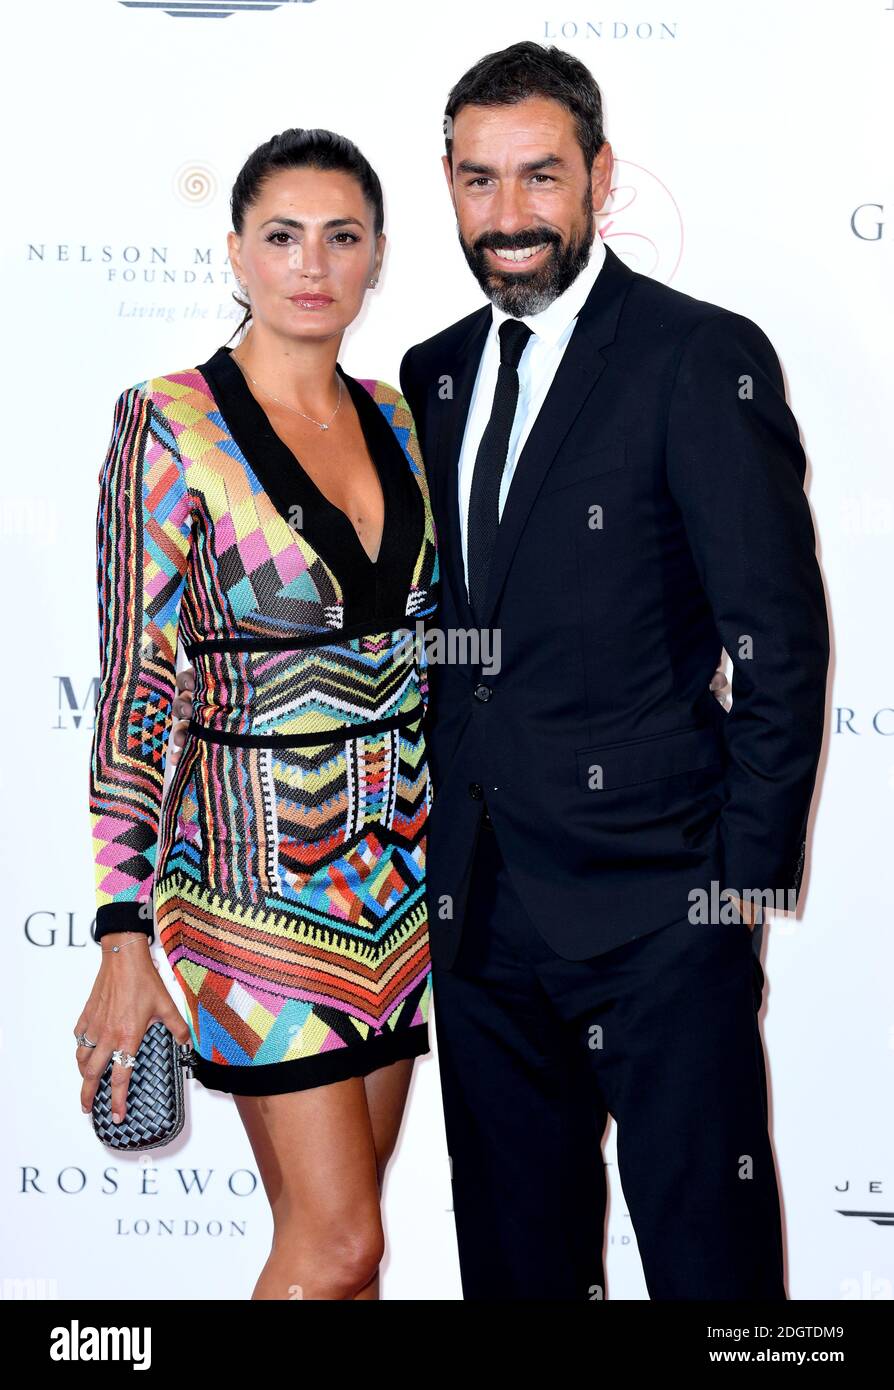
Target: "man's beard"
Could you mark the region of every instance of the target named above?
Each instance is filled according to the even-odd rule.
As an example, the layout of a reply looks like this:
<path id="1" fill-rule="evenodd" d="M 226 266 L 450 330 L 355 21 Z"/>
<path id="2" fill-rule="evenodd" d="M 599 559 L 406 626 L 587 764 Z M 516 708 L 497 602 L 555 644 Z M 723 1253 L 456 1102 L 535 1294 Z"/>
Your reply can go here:
<path id="1" fill-rule="evenodd" d="M 516 318 L 541 312 L 572 284 L 588 261 L 595 232 L 595 221 L 591 203 L 587 201 L 585 227 L 580 239 L 572 239 L 563 247 L 558 233 L 545 227 L 535 227 L 508 237 L 498 232 L 484 233 L 472 246 L 466 243 L 457 227 L 460 242 L 469 267 L 486 295 L 498 309 Z M 505 272 L 492 267 L 485 250 L 524 249 L 545 242 L 552 243 L 552 249 L 542 266 L 528 273 L 523 271 Z"/>

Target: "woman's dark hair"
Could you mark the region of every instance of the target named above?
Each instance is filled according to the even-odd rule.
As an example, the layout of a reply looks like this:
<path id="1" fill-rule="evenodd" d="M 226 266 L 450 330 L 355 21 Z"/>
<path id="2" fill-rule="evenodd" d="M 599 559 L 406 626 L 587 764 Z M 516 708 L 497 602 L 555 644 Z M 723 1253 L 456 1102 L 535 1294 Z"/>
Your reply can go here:
<path id="1" fill-rule="evenodd" d="M 290 128 L 272 137 L 253 151 L 241 169 L 233 186 L 230 202 L 233 229 L 240 237 L 243 232 L 245 213 L 259 197 L 264 179 L 280 170 L 304 168 L 343 171 L 356 178 L 368 203 L 372 206 L 374 215 L 374 233 L 377 237 L 383 230 L 384 214 L 382 188 L 377 174 L 355 144 L 345 137 L 326 129 Z M 235 292 L 233 296 L 246 313 L 234 333 L 243 329 L 251 317 L 251 306 Z"/>
<path id="2" fill-rule="evenodd" d="M 444 115 L 444 128 L 446 151 L 452 167 L 453 123 L 461 107 L 472 104 L 488 106 L 514 104 L 531 97 L 541 96 L 554 99 L 570 111 L 574 118 L 577 136 L 587 171 L 591 170 L 593 161 L 605 142 L 602 97 L 598 84 L 585 64 L 572 55 L 554 46 L 547 47 L 532 41 L 522 41 L 502 50 L 484 56 L 458 80 L 449 93 Z"/>

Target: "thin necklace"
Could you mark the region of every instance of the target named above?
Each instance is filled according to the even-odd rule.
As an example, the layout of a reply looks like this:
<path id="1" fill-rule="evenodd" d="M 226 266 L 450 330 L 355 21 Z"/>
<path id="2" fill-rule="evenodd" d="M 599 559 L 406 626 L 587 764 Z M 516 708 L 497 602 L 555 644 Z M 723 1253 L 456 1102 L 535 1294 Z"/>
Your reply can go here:
<path id="1" fill-rule="evenodd" d="M 260 390 L 271 399 L 275 401 L 283 407 L 306 418 L 316 424 L 321 431 L 328 430 L 340 407 L 342 399 L 342 379 L 337 376 L 339 396 L 338 394 L 338 403 L 333 414 L 328 422 L 321 422 L 276 397 L 257 382 L 247 371 L 238 359 L 231 353 L 231 358 L 236 361 L 244 375 Z"/>

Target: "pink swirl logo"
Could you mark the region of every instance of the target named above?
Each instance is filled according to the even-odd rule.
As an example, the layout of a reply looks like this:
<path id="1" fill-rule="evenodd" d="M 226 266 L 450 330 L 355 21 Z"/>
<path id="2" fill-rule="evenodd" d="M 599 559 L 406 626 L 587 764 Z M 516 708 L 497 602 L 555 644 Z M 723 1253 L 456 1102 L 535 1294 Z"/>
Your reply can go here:
<path id="1" fill-rule="evenodd" d="M 667 283 L 673 278 L 682 256 L 683 242 L 683 223 L 679 208 L 666 185 L 652 172 L 630 161 L 614 159 L 611 193 L 598 216 L 599 231 L 604 241 L 611 243 L 612 250 L 634 270 Z"/>

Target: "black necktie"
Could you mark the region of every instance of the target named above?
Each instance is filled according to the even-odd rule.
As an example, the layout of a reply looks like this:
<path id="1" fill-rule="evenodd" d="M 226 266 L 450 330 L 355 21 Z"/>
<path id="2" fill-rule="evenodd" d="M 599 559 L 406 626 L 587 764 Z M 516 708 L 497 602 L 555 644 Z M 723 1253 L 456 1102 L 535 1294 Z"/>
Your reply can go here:
<path id="1" fill-rule="evenodd" d="M 471 485 L 467 532 L 467 562 L 470 603 L 477 622 L 482 619 L 490 561 L 499 525 L 499 494 L 519 393 L 518 364 L 532 330 L 518 319 L 506 318 L 499 328 L 500 362 L 491 413 L 478 448 Z"/>

